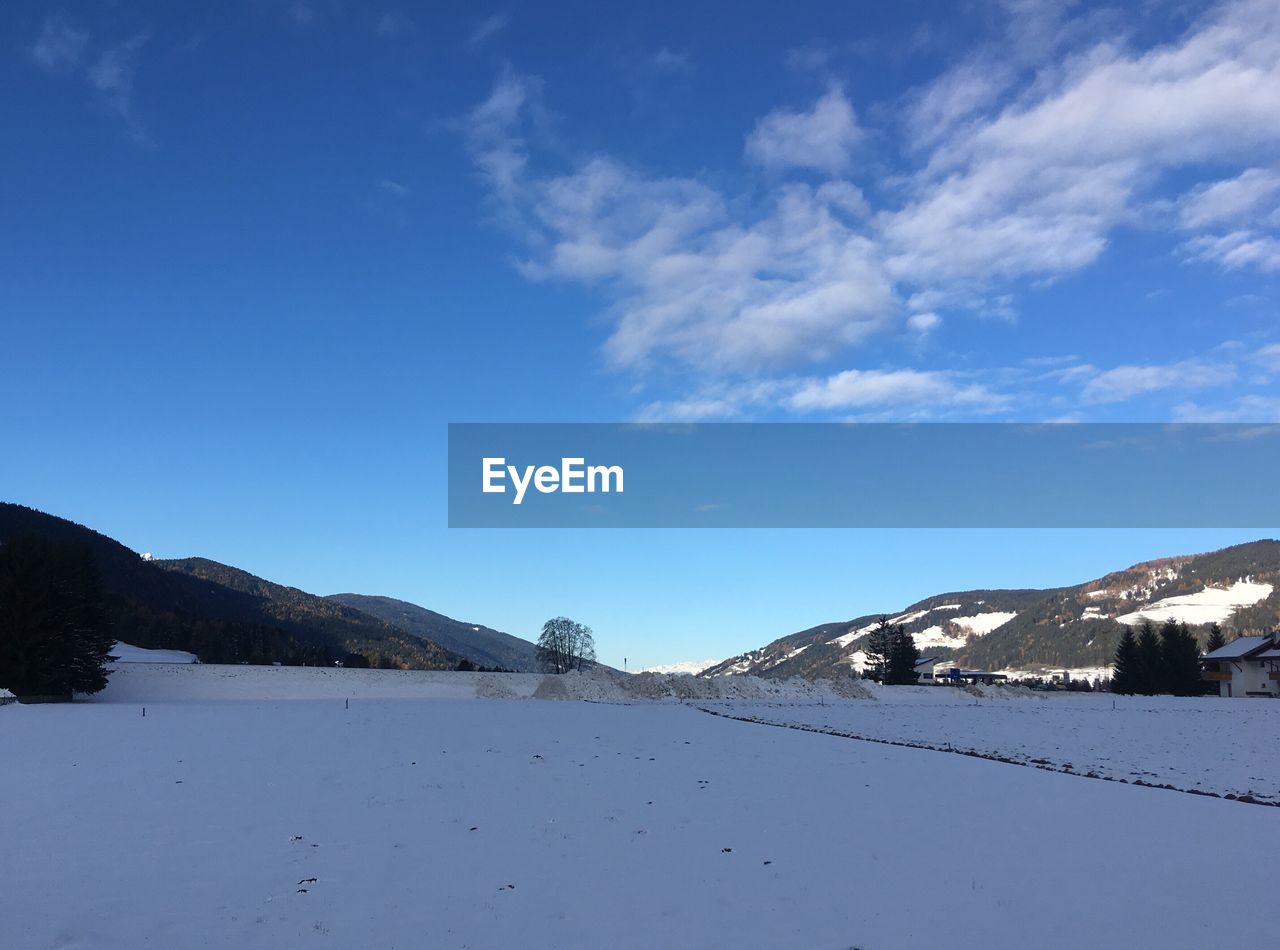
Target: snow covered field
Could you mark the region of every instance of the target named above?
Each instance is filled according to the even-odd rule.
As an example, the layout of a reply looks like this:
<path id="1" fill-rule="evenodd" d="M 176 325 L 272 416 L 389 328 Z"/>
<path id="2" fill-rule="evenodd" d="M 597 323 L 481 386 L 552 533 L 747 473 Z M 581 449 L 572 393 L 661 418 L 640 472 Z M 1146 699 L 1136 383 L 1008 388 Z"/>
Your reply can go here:
<path id="1" fill-rule="evenodd" d="M 7 859 L 0 866 L 1 944 L 21 950 L 126 950 L 158 948 L 695 947 L 914 948 L 936 943 L 957 947 L 1270 947 L 1274 936 L 1256 915 L 1219 913 L 1214 882 L 1229 882 L 1233 903 L 1265 907 L 1273 889 L 1272 849 L 1252 844 L 1280 840 L 1280 810 L 1093 780 L 976 759 L 732 721 L 674 702 L 603 703 L 433 698 L 371 698 L 379 675 L 396 691 L 406 679 L 373 671 L 309 671 L 332 695 L 287 701 L 253 697 L 281 668 L 172 667 L 207 675 L 233 669 L 240 699 L 165 701 L 156 694 L 178 680 L 151 666 L 117 673 L 114 702 L 0 708 L 0 835 Z M 726 704 L 771 715 L 863 717 L 859 722 L 981 722 L 950 690 L 932 689 L 830 706 Z M 1010 737 L 1065 733 L 1052 716 L 1102 717 L 1110 711 L 1065 705 L 1056 698 L 980 702 L 990 722 L 1009 722 Z M 418 674 L 418 690 L 476 696 L 474 674 Z M 1246 723 L 1268 703 L 1220 703 Z M 1202 749 L 1168 743 L 1170 754 L 1188 761 Z M 1141 729 L 1178 718 L 1162 705 Z"/>
<path id="2" fill-rule="evenodd" d="M 1261 801 L 1280 803 L 1280 759 L 1274 748 L 1280 729 L 1280 704 L 1267 701 L 1230 701 L 1217 698 L 1131 697 L 1106 694 L 1041 693 L 1020 699 L 978 698 L 961 690 L 939 687 L 878 689 L 879 702 L 702 704 L 726 713 L 779 724 L 795 724 L 869 738 L 994 755 L 1083 775 L 1094 775 L 1226 795 L 1249 795 Z M 1001 695 L 1002 690 L 986 690 L 989 696 Z"/>

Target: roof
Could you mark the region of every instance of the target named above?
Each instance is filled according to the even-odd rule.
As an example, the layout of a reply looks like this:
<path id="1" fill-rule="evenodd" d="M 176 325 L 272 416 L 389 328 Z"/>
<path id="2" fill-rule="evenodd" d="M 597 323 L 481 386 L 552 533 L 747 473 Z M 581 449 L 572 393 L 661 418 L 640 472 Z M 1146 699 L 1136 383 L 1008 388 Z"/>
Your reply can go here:
<path id="1" fill-rule="evenodd" d="M 923 657 L 915 663 L 915 667 L 916 667 L 939 662 L 940 657 Z"/>
<path id="2" fill-rule="evenodd" d="M 1273 647 L 1275 643 L 1271 635 L 1265 636 L 1255 636 L 1241 637 L 1205 655 L 1202 659 L 1209 660 L 1228 660 L 1245 658 L 1256 651 Z"/>
<path id="3" fill-rule="evenodd" d="M 1251 655 L 1249 659 L 1280 659 L 1280 645 Z"/>

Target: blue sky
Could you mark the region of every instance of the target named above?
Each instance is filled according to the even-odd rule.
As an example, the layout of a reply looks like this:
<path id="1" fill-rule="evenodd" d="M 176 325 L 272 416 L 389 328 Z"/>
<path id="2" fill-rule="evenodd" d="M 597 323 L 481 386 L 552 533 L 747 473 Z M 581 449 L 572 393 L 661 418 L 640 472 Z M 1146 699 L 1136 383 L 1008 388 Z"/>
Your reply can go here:
<path id="1" fill-rule="evenodd" d="M 653 662 L 727 655 L 802 626 L 902 604 L 945 587 L 1068 583 L 1144 558 L 1242 541 L 1242 532 L 449 532 L 445 527 L 445 426 L 449 421 L 896 420 L 1277 421 L 1280 377 L 1280 3 L 956 3 L 649 4 L 627 11 L 587 3 L 474 6 L 249 0 L 197 7 L 164 3 L 7 3 L 1 13 L 0 320 L 3 342 L 0 496 L 71 517 L 160 556 L 204 554 L 310 590 L 384 592 L 529 636 L 549 614 L 566 612 L 596 626 L 606 659 Z"/>

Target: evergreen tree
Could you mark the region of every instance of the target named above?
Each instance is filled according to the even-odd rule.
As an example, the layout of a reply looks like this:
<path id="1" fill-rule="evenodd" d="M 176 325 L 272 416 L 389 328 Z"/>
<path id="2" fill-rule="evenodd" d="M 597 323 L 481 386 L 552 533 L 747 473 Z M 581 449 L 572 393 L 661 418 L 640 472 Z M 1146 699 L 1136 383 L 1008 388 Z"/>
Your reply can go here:
<path id="1" fill-rule="evenodd" d="M 104 669 L 114 642 L 102 587 L 89 547 L 79 543 L 57 544 L 38 538 L 19 537 L 0 546 L 0 685 L 18 696 L 61 696 L 69 699 L 74 692 L 93 693 L 105 688 L 109 673 Z"/>
<path id="2" fill-rule="evenodd" d="M 1177 696 L 1199 696 L 1203 691 L 1199 648 L 1194 635 L 1190 633 L 1185 623 L 1178 623 L 1171 619 L 1163 625 L 1160 632 L 1162 661 L 1162 691 Z"/>
<path id="3" fill-rule="evenodd" d="M 893 647 L 895 627 L 888 622 L 886 617 L 882 616 L 877 625 L 868 636 L 868 640 L 863 650 L 866 655 L 864 677 L 880 682 L 886 682 L 886 674 Z"/>
<path id="4" fill-rule="evenodd" d="M 910 685 L 916 683 L 919 675 L 915 668 L 920 658 L 920 653 L 915 645 L 913 636 L 906 632 L 904 625 L 892 626 L 892 634 L 884 682 L 891 685 Z"/>
<path id="5" fill-rule="evenodd" d="M 1113 665 L 1113 672 L 1111 680 L 1111 690 L 1117 693 L 1131 695 L 1140 691 L 1140 663 L 1137 643 L 1131 627 L 1126 626 L 1116 650 Z"/>
<path id="6" fill-rule="evenodd" d="M 1214 623 L 1210 625 L 1206 648 L 1206 653 L 1212 652 L 1226 645 L 1226 641 L 1219 624 Z"/>
<path id="7" fill-rule="evenodd" d="M 1137 652 L 1138 656 L 1136 692 L 1143 695 L 1154 695 L 1161 691 L 1163 675 L 1162 673 L 1163 661 L 1160 638 L 1150 621 L 1143 621 L 1137 639 Z"/>

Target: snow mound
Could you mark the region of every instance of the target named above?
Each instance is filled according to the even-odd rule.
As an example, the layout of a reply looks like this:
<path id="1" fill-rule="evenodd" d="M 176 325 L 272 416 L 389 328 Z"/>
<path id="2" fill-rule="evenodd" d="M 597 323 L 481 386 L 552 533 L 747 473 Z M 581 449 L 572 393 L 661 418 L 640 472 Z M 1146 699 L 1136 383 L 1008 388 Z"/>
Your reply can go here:
<path id="1" fill-rule="evenodd" d="M 642 673 L 628 675 L 600 669 L 584 672 L 572 671 L 564 675 L 546 675 L 532 696 L 537 699 L 611 702 L 711 700 L 765 700 L 872 699 L 875 695 L 861 681 L 851 678 L 812 681 L 799 678 L 774 680 L 742 675 L 701 678 L 683 674 Z"/>

